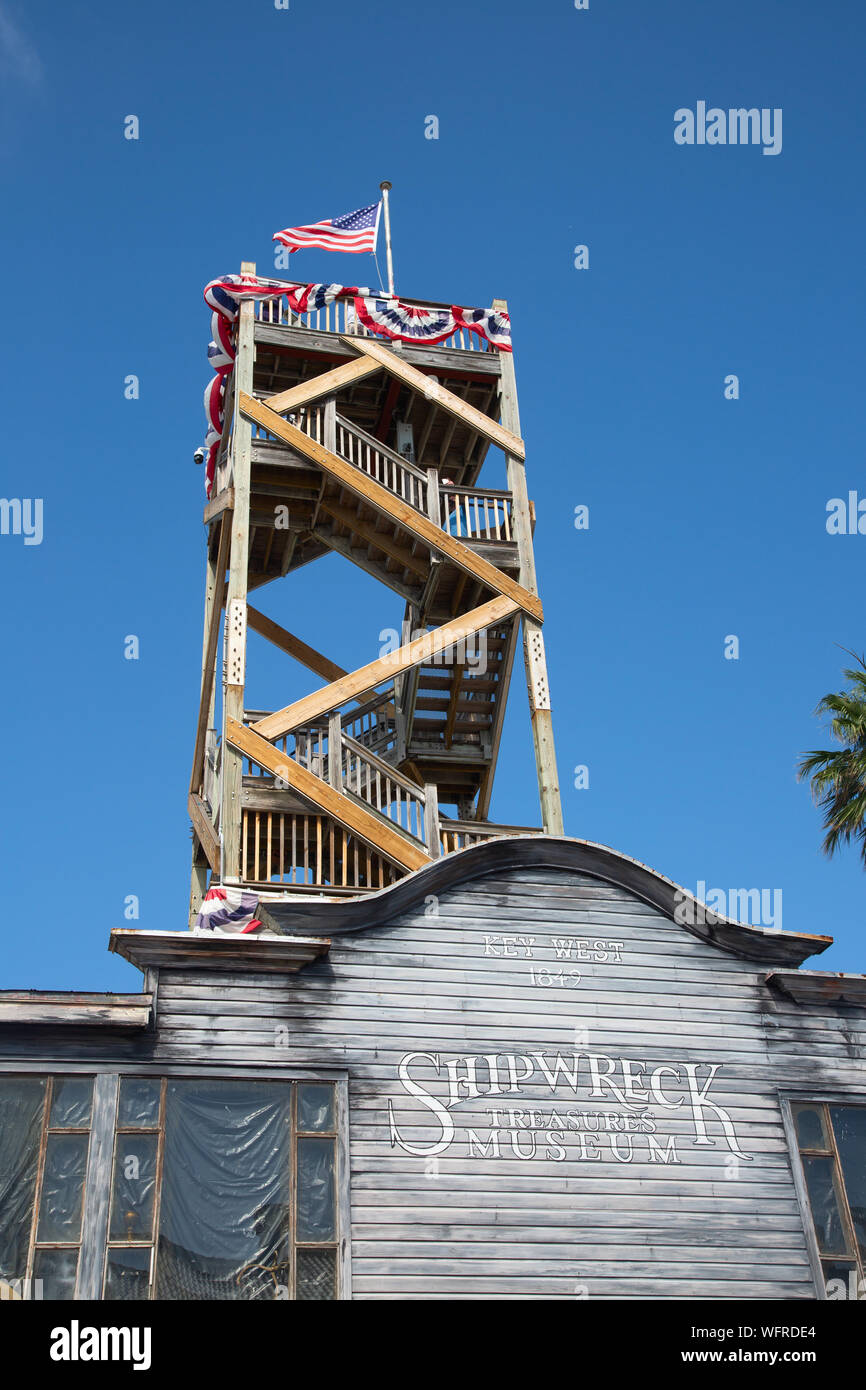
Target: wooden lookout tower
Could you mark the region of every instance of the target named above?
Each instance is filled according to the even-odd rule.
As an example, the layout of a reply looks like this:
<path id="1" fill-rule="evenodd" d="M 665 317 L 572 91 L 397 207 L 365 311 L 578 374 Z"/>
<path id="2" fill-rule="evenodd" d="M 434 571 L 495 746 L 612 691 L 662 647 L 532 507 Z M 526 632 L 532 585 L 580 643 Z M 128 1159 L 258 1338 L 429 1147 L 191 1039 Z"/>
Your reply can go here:
<path id="1" fill-rule="evenodd" d="M 387 342 L 362 328 L 347 299 L 298 315 L 281 299 L 243 301 L 235 325 L 235 361 L 225 387 L 225 423 L 204 520 L 208 544 L 201 693 L 188 804 L 194 832 L 191 921 L 208 886 L 233 884 L 261 895 L 357 896 L 386 886 L 437 858 L 486 840 L 517 834 L 563 832 L 533 540 L 534 512 L 527 492 L 513 356 L 461 330 L 435 346 Z M 250 600 L 265 585 L 291 586 L 296 571 L 335 551 L 391 589 L 403 602 L 402 646 L 351 672 L 261 612 Z M 514 656 L 522 639 L 542 824 L 533 828 L 491 824 L 488 816 Z M 246 629 L 252 629 L 310 671 L 310 693 L 272 712 L 258 709 L 248 690 Z M 242 263 L 241 276 L 255 277 L 255 265 Z M 221 674 L 218 665 L 220 630 L 224 631 Z M 478 485 L 482 469 L 496 487 Z"/>

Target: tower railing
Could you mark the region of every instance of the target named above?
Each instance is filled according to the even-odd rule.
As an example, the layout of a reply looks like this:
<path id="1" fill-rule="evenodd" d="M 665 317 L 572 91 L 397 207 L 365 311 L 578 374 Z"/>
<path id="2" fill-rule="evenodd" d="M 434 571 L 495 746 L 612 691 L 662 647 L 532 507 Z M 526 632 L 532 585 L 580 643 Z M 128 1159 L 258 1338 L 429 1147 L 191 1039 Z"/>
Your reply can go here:
<path id="1" fill-rule="evenodd" d="M 361 704 L 343 712 L 339 717 L 341 732 L 344 740 L 385 763 L 389 755 L 398 758 L 398 725 L 394 701 L 395 697 L 393 686 L 381 693 L 377 693 Z M 297 763 L 324 781 L 330 778 L 329 752 L 332 731 L 330 719 L 322 718 L 304 727 L 300 727 L 274 739 L 273 746 L 289 760 Z M 263 768 L 248 757 L 243 758 L 243 776 L 261 780 L 262 785 L 274 785 L 276 779 L 273 773 Z M 271 711 L 249 710 L 244 713 L 244 723 L 249 727 L 269 715 Z"/>
<path id="2" fill-rule="evenodd" d="M 438 490 L 438 507 L 432 513 L 443 530 L 460 540 L 509 545 L 514 543 L 512 495 L 507 489 L 459 486 L 450 482 L 439 482 L 436 469 L 425 470 L 400 455 L 354 423 L 335 415 L 335 453 L 423 516 L 431 516 L 431 487 Z M 317 442 L 325 444 L 325 408 L 314 405 L 288 417 L 291 423 Z M 258 443 L 271 443 L 284 450 L 287 446 L 258 422 L 252 422 L 252 439 Z"/>
<path id="3" fill-rule="evenodd" d="M 510 543 L 514 540 L 512 525 L 512 496 L 507 490 L 461 487 L 451 484 L 442 484 L 439 489 L 441 526 L 450 534 L 460 539 Z"/>
<path id="4" fill-rule="evenodd" d="M 427 472 L 396 453 L 359 427 L 337 414 L 336 419 L 336 453 L 341 457 L 410 505 L 421 514 L 427 515 Z"/>
<path id="5" fill-rule="evenodd" d="M 290 423 L 317 442 L 324 444 L 324 408 L 320 405 L 310 405 L 301 408 L 287 417 Z M 251 421 L 252 440 L 257 441 L 264 441 L 279 444 L 283 448 L 287 447 L 258 422 Z"/>
<path id="6" fill-rule="evenodd" d="M 327 815 L 305 811 L 290 812 L 262 810 L 244 807 L 241 822 L 241 871 L 244 882 L 301 891 L 324 890 L 332 894 L 376 891 L 396 881 L 402 874 L 389 860 Z"/>
<path id="7" fill-rule="evenodd" d="M 256 319 L 260 324 L 291 329 L 367 337 L 384 342 L 388 341 L 385 336 L 370 332 L 359 320 L 351 297 L 336 300 L 319 308 L 313 308 L 301 314 L 291 311 L 286 298 L 256 301 Z M 431 350 L 446 349 L 479 353 L 493 352 L 487 340 L 461 327 L 439 343 L 433 344 L 422 342 L 418 346 Z M 451 307 L 443 304 L 401 297 L 401 303 L 414 307 L 431 309 Z"/>
<path id="8" fill-rule="evenodd" d="M 341 757 L 339 786 L 343 792 L 355 796 L 387 819 L 429 851 L 425 816 L 427 800 L 425 791 L 353 739 L 343 734 L 341 742 Z"/>

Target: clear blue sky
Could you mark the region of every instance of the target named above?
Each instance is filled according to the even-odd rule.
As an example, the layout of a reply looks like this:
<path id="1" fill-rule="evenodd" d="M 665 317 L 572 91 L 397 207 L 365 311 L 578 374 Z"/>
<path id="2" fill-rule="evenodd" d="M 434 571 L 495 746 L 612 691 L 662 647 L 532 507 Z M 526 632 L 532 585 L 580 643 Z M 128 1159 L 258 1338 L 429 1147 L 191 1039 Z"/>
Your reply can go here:
<path id="1" fill-rule="evenodd" d="M 2 494 L 45 499 L 43 544 L 0 536 L 3 595 L 2 988 L 139 988 L 138 972 L 105 952 L 112 926 L 185 927 L 191 843 L 185 805 L 200 668 L 203 578 L 202 477 L 191 456 L 202 437 L 208 319 L 202 285 L 248 258 L 273 274 L 272 231 L 369 204 L 391 178 L 398 291 L 475 306 L 506 296 L 511 310 L 546 631 L 567 831 L 635 856 L 686 886 L 782 889 L 783 927 L 837 936 L 818 968 L 865 970 L 864 873 L 853 850 L 825 862 L 818 814 L 793 774 L 798 751 L 827 744 L 811 712 L 822 693 L 840 687 L 841 645 L 863 649 L 865 536 L 828 536 L 826 501 L 866 487 L 863 463 L 863 75 L 866 17 L 858 0 L 731 0 L 723 5 L 596 0 L 582 13 L 568 0 L 447 0 L 433 5 L 265 0 L 26 5 L 0 0 L 0 91 L 4 332 Z M 400 601 L 334 557 L 261 594 L 261 607 L 350 669 L 376 654 L 379 629 L 399 622 Z M 677 147 L 673 112 L 702 100 L 721 107 L 783 108 L 783 152 L 772 158 L 753 147 Z M 516 678 L 492 818 L 537 824 L 537 797 L 522 676 Z M 269 707 L 309 688 L 309 678 L 251 638 L 248 705 Z M 370 258 L 303 252 L 293 260 L 298 278 L 371 284 Z M 123 922 L 125 895 L 140 896 L 139 923 Z M 125 635 L 140 637 L 140 661 L 123 660 Z M 573 789 L 572 768 L 588 764 L 590 789 Z M 123 399 L 126 374 L 140 376 L 140 400 Z M 726 374 L 740 376 L 740 400 L 723 399 Z M 122 138 L 126 115 L 140 117 L 140 141 Z M 575 244 L 589 245 L 590 269 L 573 269 Z M 725 635 L 740 637 L 740 660 L 723 659 Z M 574 507 L 590 506 L 590 530 L 574 530 Z M 429 114 L 440 118 L 439 140 L 423 138 Z"/>

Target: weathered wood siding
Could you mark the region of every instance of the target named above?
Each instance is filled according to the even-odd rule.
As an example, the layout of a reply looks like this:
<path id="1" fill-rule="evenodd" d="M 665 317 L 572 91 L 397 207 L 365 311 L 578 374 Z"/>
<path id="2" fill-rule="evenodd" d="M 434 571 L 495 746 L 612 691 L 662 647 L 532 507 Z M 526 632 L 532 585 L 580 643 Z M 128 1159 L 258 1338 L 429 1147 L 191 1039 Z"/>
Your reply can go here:
<path id="1" fill-rule="evenodd" d="M 590 876 L 560 869 L 529 868 L 490 875 L 454 887 L 385 925 L 334 937 L 329 956 L 288 977 L 174 970 L 160 972 L 155 1036 L 83 1044 L 75 1055 L 89 1065 L 97 1054 L 175 1068 L 203 1062 L 260 1071 L 279 1066 L 349 1075 L 353 1295 L 357 1298 L 537 1297 L 815 1298 L 815 1287 L 782 1119 L 779 1091 L 863 1096 L 866 1009 L 804 1006 L 772 994 L 764 983 L 766 968 L 707 944 L 628 891 Z M 612 944 L 605 959 L 557 958 L 554 941 L 565 937 Z M 478 1090 L 446 1110 L 449 1062 L 455 1079 L 468 1077 L 465 1058 L 476 1057 Z M 409 1063 L 408 1077 L 439 1101 L 439 1111 L 406 1090 L 398 1070 L 412 1052 L 439 1059 Z M 578 1053 L 577 1092 L 559 1071 L 554 1092 L 545 1075 L 560 1054 L 569 1071 Z M 532 1061 L 533 1072 L 510 1094 L 490 1094 L 491 1078 L 505 1091 L 511 1057 L 519 1079 Z M 502 936 L 532 938 L 525 954 L 495 954 Z M 449 1116 L 454 1136 L 433 1157 L 406 1152 L 441 1140 Z M 715 1067 L 707 1106 L 691 1105 L 689 1068 L 699 1096 Z M 603 1113 L 602 1132 L 590 1134 L 575 1116 Z M 549 985 L 538 971 L 562 969 L 580 974 Z M 70 1030 L 64 1034 L 64 1068 L 70 1067 Z M 400 1142 L 391 1144 L 389 1101 Z"/>

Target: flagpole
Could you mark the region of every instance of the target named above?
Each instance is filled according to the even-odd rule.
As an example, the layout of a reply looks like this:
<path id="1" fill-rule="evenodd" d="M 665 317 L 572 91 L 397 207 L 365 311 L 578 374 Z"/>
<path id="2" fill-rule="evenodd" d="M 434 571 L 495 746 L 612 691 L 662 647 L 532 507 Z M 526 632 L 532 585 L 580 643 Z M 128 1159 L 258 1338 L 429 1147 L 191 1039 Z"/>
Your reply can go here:
<path id="1" fill-rule="evenodd" d="M 395 292 L 394 275 L 392 253 L 389 200 L 389 191 L 393 185 L 388 181 L 384 181 L 379 184 L 383 197 L 387 265 L 389 294 L 393 296 Z"/>

